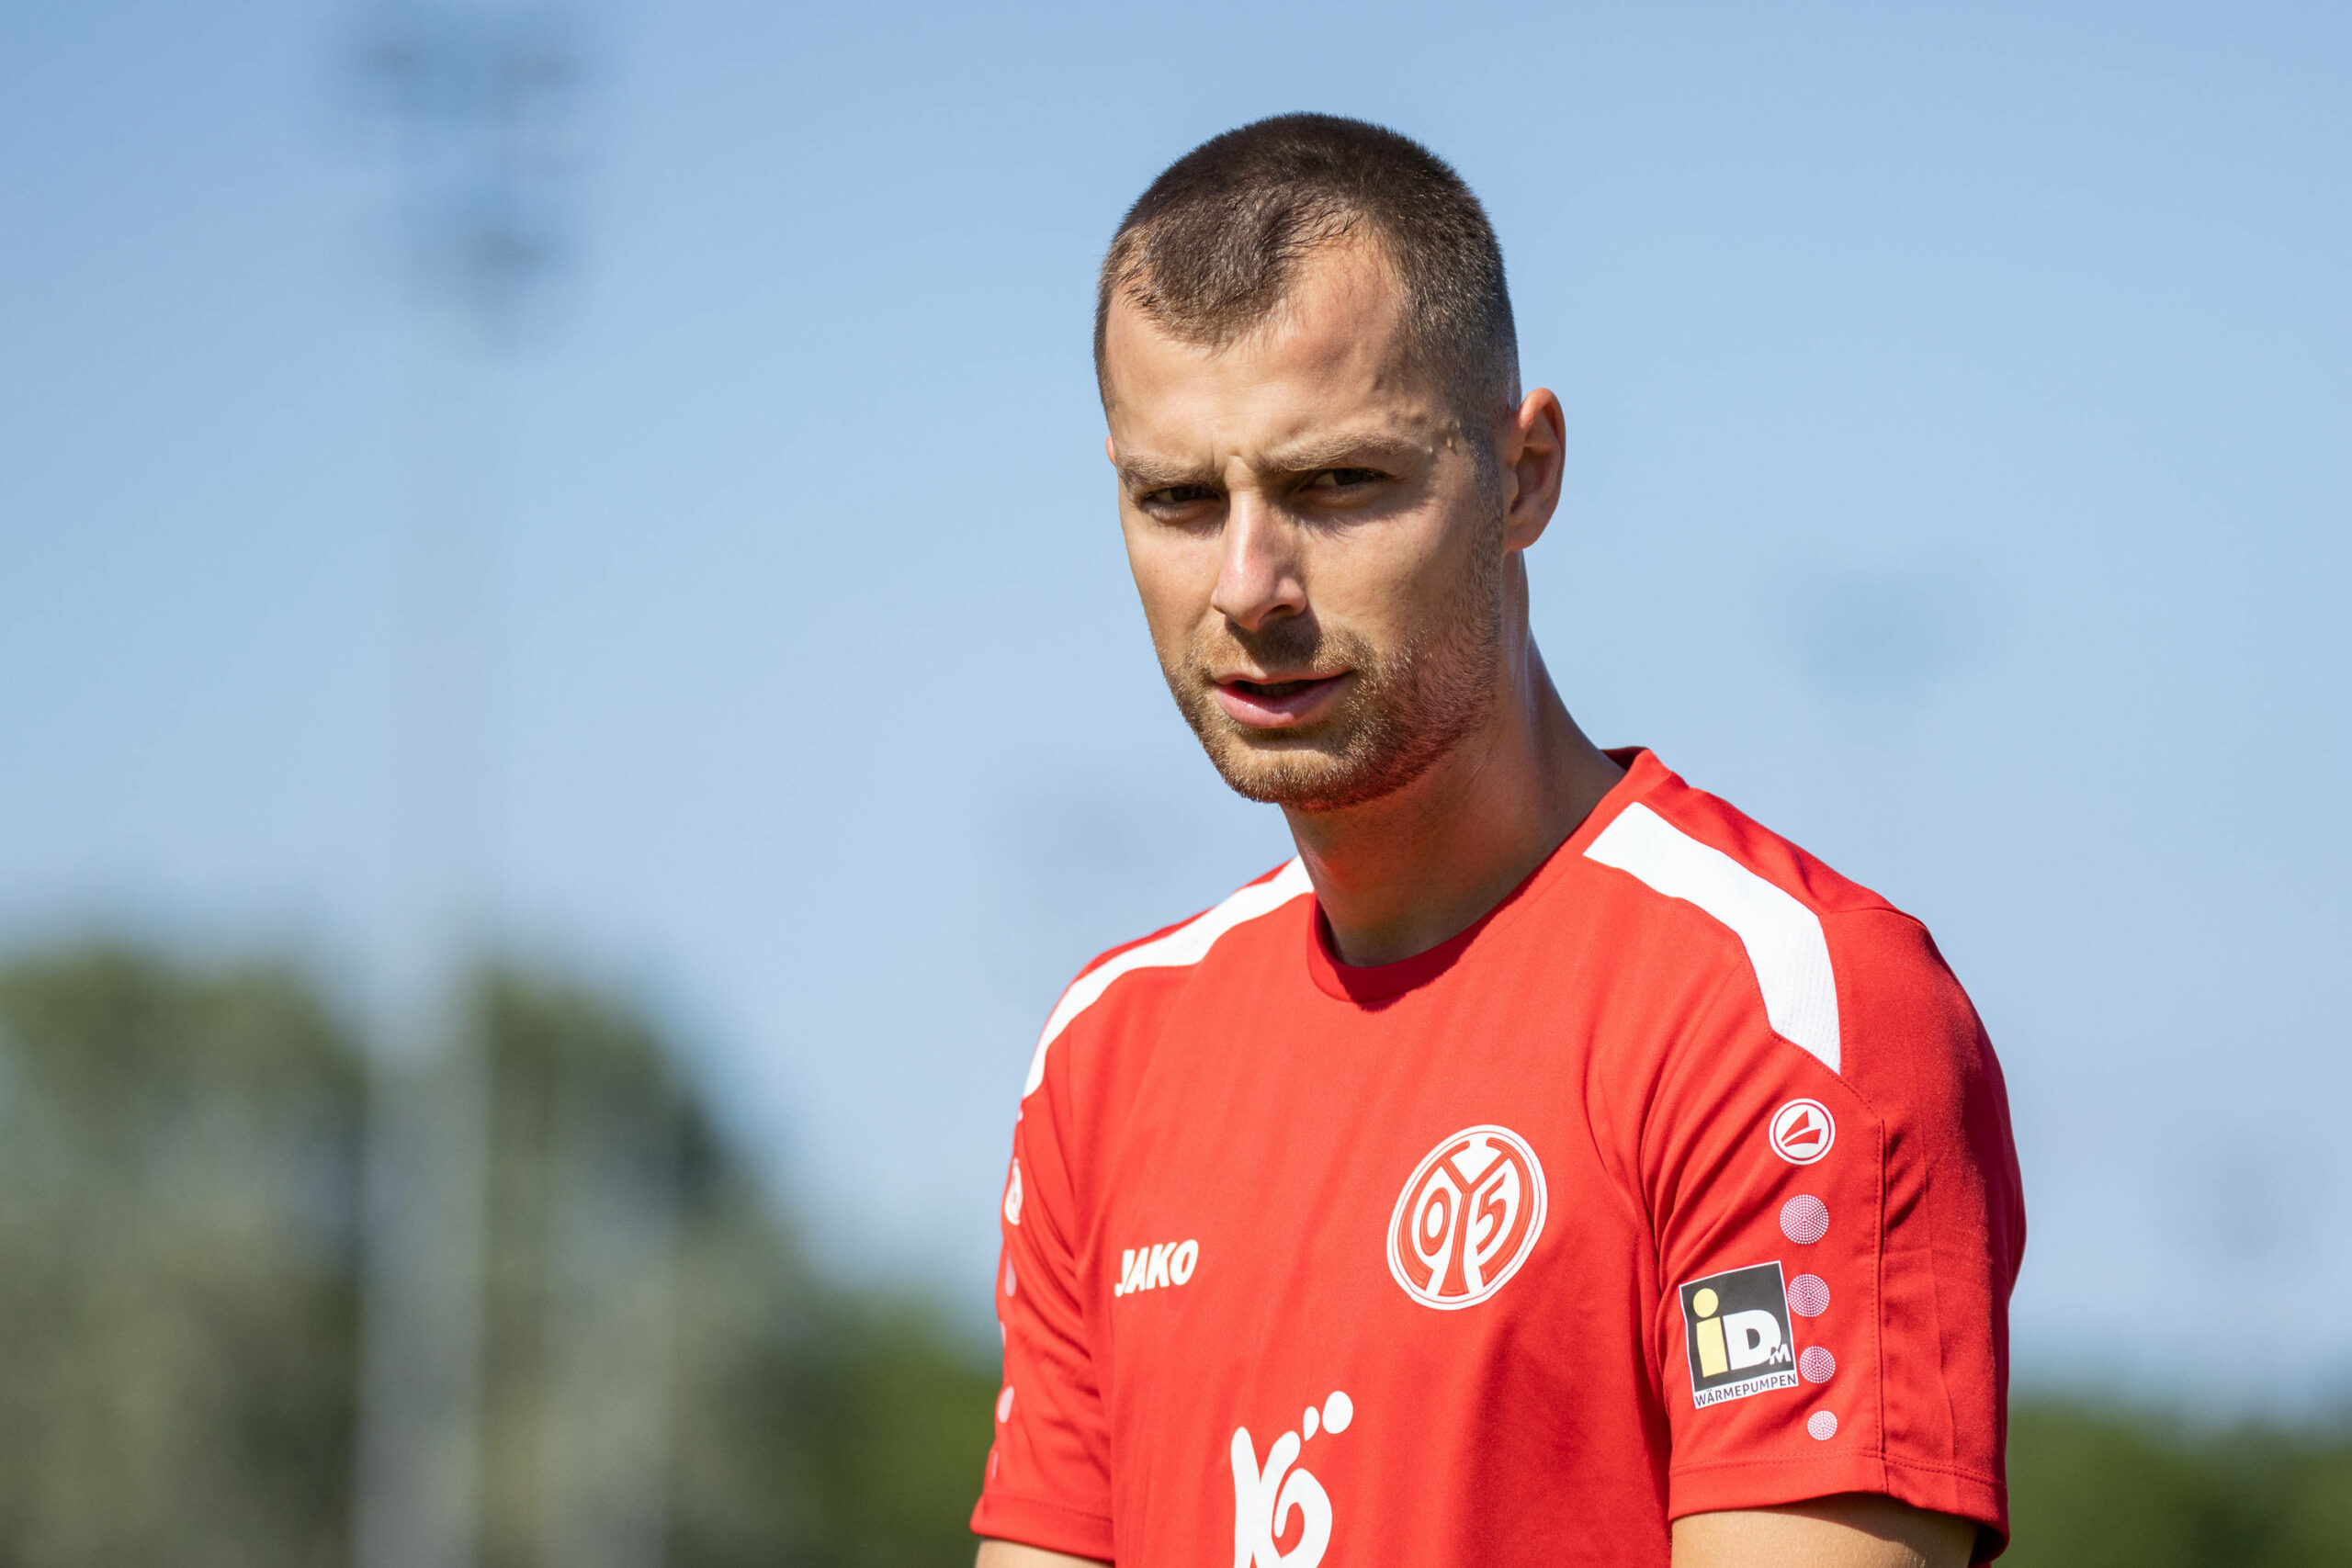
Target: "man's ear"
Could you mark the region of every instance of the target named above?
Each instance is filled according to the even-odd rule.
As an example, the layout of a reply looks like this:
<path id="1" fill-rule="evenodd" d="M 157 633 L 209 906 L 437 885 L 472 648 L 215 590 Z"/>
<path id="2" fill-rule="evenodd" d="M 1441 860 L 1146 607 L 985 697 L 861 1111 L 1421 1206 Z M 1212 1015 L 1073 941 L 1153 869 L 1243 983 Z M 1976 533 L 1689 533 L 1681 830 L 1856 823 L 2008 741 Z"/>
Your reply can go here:
<path id="1" fill-rule="evenodd" d="M 1106 434 L 1104 444 L 1104 450 L 1106 457 L 1115 468 L 1117 463 L 1114 440 L 1110 434 Z"/>
<path id="2" fill-rule="evenodd" d="M 1511 482 L 1505 520 L 1505 549 L 1521 551 L 1535 544 L 1545 530 L 1558 504 L 1564 482 L 1565 455 L 1565 414 L 1559 400 L 1550 389 L 1539 387 L 1527 393 L 1505 431 L 1500 456 Z"/>

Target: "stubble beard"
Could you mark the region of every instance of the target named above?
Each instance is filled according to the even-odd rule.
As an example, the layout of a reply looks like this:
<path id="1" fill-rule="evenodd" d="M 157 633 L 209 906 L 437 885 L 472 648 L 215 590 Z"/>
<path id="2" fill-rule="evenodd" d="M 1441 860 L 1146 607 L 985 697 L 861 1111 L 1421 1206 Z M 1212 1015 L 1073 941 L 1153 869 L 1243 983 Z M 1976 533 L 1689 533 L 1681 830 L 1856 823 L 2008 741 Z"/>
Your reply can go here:
<path id="1" fill-rule="evenodd" d="M 1445 611 L 1408 639 L 1385 650 L 1351 630 L 1325 628 L 1309 617 L 1286 617 L 1253 633 L 1226 622 L 1195 628 L 1179 666 L 1163 670 L 1182 715 L 1229 787 L 1249 799 L 1305 812 L 1334 811 L 1381 798 L 1417 782 L 1485 720 L 1493 705 L 1502 653 L 1501 553 L 1490 546 L 1474 551 L 1474 562 Z M 1305 733 L 1251 731 L 1234 721 L 1218 704 L 1211 672 L 1238 650 L 1259 668 L 1281 671 L 1345 666 L 1354 677 L 1340 708 Z"/>

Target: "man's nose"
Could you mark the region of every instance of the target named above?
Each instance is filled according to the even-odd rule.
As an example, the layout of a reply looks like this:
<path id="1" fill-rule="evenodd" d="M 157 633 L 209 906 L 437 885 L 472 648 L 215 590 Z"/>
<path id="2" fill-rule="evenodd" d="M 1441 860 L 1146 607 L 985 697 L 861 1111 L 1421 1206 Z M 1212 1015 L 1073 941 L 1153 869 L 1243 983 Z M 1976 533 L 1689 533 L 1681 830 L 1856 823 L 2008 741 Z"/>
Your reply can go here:
<path id="1" fill-rule="evenodd" d="M 1220 571 L 1211 602 L 1212 607 L 1243 630 L 1255 631 L 1276 619 L 1305 612 L 1306 597 L 1296 558 L 1294 530 L 1256 493 L 1241 489 L 1231 495 L 1222 531 Z"/>

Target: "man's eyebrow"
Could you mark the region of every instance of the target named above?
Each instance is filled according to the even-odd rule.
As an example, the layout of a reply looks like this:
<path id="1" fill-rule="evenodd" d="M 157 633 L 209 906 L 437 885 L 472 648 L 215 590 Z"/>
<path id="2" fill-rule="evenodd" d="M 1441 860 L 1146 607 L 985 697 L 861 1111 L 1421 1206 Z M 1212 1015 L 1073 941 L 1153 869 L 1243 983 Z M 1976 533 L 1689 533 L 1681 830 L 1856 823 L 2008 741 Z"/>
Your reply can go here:
<path id="1" fill-rule="evenodd" d="M 1135 457 L 1122 457 L 1117 462 L 1117 469 L 1123 480 L 1131 490 L 1139 493 L 1168 488 L 1194 485 L 1216 486 L 1221 483 L 1221 477 L 1213 466 L 1179 459 L 1164 459 L 1140 454 Z"/>
<path id="2" fill-rule="evenodd" d="M 1428 444 L 1397 434 L 1367 431 L 1316 436 L 1262 453 L 1253 466 L 1261 473 L 1307 473 L 1333 468 L 1385 463 L 1401 463 L 1427 455 Z"/>
<path id="3" fill-rule="evenodd" d="M 1427 455 L 1428 444 L 1404 436 L 1380 433 L 1343 433 L 1312 437 L 1261 454 L 1251 466 L 1261 474 L 1299 474 L 1367 464 L 1401 463 Z M 1215 488 L 1224 484 L 1222 472 L 1211 464 L 1139 455 L 1120 458 L 1117 470 L 1128 487 L 1138 493 L 1167 488 L 1198 485 Z"/>

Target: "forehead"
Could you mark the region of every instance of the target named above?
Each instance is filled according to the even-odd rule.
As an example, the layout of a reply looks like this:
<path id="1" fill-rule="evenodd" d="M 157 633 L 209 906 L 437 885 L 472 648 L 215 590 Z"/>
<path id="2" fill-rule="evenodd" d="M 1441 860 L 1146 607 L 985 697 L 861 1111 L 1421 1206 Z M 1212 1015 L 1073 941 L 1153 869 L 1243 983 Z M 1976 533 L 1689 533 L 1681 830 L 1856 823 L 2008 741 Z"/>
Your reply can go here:
<path id="1" fill-rule="evenodd" d="M 1114 439 L 1122 452 L 1220 461 L 1344 428 L 1376 429 L 1393 434 L 1433 435 L 1444 423 L 1442 400 L 1405 351 L 1402 291 L 1386 262 L 1368 244 L 1333 246 L 1305 260 L 1287 296 L 1267 320 L 1230 343 L 1214 345 L 1186 341 L 1162 329 L 1125 299 L 1115 299 L 1105 322 L 1104 393 Z"/>

